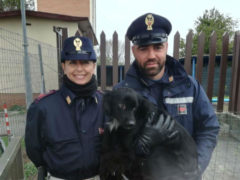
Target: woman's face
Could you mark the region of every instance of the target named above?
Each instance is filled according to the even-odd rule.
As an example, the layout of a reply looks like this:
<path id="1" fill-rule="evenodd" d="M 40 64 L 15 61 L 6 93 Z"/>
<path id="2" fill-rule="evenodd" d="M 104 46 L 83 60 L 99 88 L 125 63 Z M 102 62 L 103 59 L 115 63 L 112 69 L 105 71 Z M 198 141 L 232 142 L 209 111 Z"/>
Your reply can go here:
<path id="1" fill-rule="evenodd" d="M 71 81 L 79 85 L 83 85 L 89 82 L 90 81 L 95 70 L 95 64 L 93 61 L 81 60 L 66 60 L 63 64 L 62 62 L 62 67 L 64 72 Z"/>

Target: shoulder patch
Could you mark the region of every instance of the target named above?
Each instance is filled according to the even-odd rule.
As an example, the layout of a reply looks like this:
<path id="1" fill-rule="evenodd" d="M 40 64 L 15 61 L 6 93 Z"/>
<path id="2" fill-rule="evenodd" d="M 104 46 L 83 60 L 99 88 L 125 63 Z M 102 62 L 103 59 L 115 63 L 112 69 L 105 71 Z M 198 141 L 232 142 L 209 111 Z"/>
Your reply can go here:
<path id="1" fill-rule="evenodd" d="M 33 101 L 36 103 L 37 103 L 42 99 L 46 97 L 55 93 L 57 91 L 55 90 L 51 90 L 47 93 L 45 94 L 41 94 Z"/>

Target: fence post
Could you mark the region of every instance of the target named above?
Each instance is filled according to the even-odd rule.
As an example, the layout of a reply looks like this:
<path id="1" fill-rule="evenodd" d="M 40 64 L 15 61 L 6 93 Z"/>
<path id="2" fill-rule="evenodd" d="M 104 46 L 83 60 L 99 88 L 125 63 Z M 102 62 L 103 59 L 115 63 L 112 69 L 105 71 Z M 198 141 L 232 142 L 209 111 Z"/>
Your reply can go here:
<path id="1" fill-rule="evenodd" d="M 42 45 L 38 44 L 38 50 L 40 63 L 40 67 L 41 79 L 41 94 L 45 94 L 46 92 L 45 83 L 44 72 L 43 68 L 42 53 L 41 46 Z"/>
<path id="2" fill-rule="evenodd" d="M 191 65 L 192 49 L 192 38 L 193 34 L 192 30 L 190 30 L 186 38 L 186 53 L 184 63 L 184 67 L 187 73 L 187 74 L 191 74 Z"/>
<path id="3" fill-rule="evenodd" d="M 113 53 L 113 86 L 117 84 L 118 82 L 118 35 L 116 31 L 115 31 L 113 35 L 113 45 L 112 49 Z"/>
<path id="4" fill-rule="evenodd" d="M 237 104 L 238 92 L 238 87 L 237 83 L 239 78 L 240 64 L 239 60 L 240 54 L 240 32 L 236 32 L 235 34 L 234 41 L 233 55 L 232 64 L 232 72 L 230 94 L 229 100 L 230 98 L 229 105 L 229 112 L 235 112 Z"/>
<path id="5" fill-rule="evenodd" d="M 205 33 L 201 32 L 198 37 L 198 45 L 197 60 L 196 67 L 197 65 L 196 72 L 196 78 L 201 84 L 202 79 L 202 75 L 203 63 L 204 45 L 205 39 Z"/>
<path id="6" fill-rule="evenodd" d="M 179 54 L 180 40 L 180 35 L 178 31 L 177 31 L 175 35 L 174 36 L 174 44 L 173 57 L 177 60 L 179 60 Z"/>
<path id="7" fill-rule="evenodd" d="M 229 39 L 229 35 L 228 33 L 224 33 L 222 43 L 222 52 L 220 68 L 220 77 L 219 82 L 218 97 L 217 110 L 218 112 L 222 112 L 223 110 L 224 99 L 225 87 L 226 77 L 227 65 L 228 49 Z"/>
<path id="8" fill-rule="evenodd" d="M 236 76 L 237 77 L 236 82 L 237 87 L 236 88 L 236 97 L 235 101 L 236 101 L 234 110 L 235 114 L 240 114 L 240 91 L 239 93 L 240 89 L 240 76 L 239 78 L 240 74 L 240 32 L 238 32 L 238 50 L 237 48 L 238 54 L 237 52 L 238 56 L 236 57 L 237 63 L 238 61 Z"/>
<path id="9" fill-rule="evenodd" d="M 238 62 L 237 61 L 238 54 L 239 52 L 237 50 L 239 46 L 238 35 L 237 31 L 234 36 L 234 44 L 233 49 L 232 66 L 232 71 L 231 82 L 230 89 L 229 102 L 228 111 L 230 112 L 234 112 L 234 108 L 235 107 L 234 105 L 235 101 L 236 97 L 235 99 L 236 91 L 236 84 L 235 80 L 237 77 L 236 78 L 237 66 Z"/>
<path id="10" fill-rule="evenodd" d="M 125 59 L 124 74 L 124 78 L 125 76 L 125 75 L 127 72 L 130 66 L 130 42 L 128 38 L 127 37 L 126 35 L 125 37 Z"/>
<path id="11" fill-rule="evenodd" d="M 102 32 L 100 36 L 100 54 L 101 70 L 101 90 L 106 90 L 106 39 L 105 34 L 102 30 Z"/>
<path id="12" fill-rule="evenodd" d="M 26 98 L 26 104 L 27 110 L 28 108 L 32 102 L 33 99 L 32 94 L 31 78 L 30 63 L 28 53 L 28 45 L 26 31 L 26 24 L 25 7 L 25 1 L 23 0 L 21 0 L 21 13 L 22 21 L 23 37 L 24 55 L 24 60 L 23 58 L 25 80 Z"/>
<path id="13" fill-rule="evenodd" d="M 207 89 L 207 95 L 210 101 L 212 101 L 213 90 L 214 86 L 213 87 L 214 79 L 214 68 L 215 64 L 216 48 L 216 41 L 217 39 L 216 32 L 213 31 L 210 38 L 210 51 L 209 49 L 210 53 L 208 65 L 208 74 L 207 78 L 208 76 Z"/>

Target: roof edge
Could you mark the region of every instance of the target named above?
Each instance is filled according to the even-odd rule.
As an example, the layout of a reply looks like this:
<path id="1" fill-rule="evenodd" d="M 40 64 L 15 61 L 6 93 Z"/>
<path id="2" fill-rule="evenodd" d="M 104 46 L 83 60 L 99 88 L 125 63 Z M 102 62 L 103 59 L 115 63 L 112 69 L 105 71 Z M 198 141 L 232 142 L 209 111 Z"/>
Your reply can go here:
<path id="1" fill-rule="evenodd" d="M 45 12 L 37 11 L 26 10 L 26 16 L 35 17 L 51 19 L 59 20 L 70 21 L 81 21 L 88 20 L 88 17 L 69 16 L 67 15 L 58 14 Z M 0 18 L 9 17 L 21 16 L 21 11 L 19 10 L 14 10 L 16 11 L 11 11 L 1 12 L 0 14 Z"/>

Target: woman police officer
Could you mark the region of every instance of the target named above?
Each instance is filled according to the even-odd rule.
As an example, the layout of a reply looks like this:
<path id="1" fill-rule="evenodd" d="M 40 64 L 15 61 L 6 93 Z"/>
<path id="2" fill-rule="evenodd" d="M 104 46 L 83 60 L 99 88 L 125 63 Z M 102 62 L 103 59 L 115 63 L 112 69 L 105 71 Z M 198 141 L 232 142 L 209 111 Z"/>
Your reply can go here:
<path id="1" fill-rule="evenodd" d="M 50 179 L 65 179 L 78 180 L 87 179 L 95 180 L 99 179 L 98 173 L 99 163 L 99 152 L 101 141 L 101 135 L 103 131 L 104 120 L 101 108 L 102 94 L 97 89 L 97 82 L 94 73 L 96 60 L 96 56 L 91 42 L 88 38 L 75 36 L 65 39 L 61 56 L 61 62 L 64 74 L 62 87 L 58 91 L 53 91 L 42 97 L 37 98 L 31 105 L 27 114 L 27 120 L 25 138 L 27 155 L 32 160 L 36 167 L 44 167 L 51 175 Z"/>

